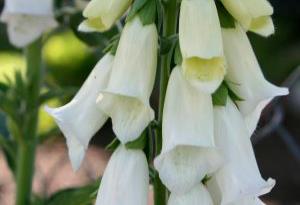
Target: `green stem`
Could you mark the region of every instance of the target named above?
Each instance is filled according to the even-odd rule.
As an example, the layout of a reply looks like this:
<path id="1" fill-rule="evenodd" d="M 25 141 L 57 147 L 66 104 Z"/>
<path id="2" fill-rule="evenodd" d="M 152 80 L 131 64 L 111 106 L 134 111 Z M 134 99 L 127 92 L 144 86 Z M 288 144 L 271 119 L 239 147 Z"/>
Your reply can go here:
<path id="1" fill-rule="evenodd" d="M 37 140 L 37 122 L 38 124 L 39 97 L 42 77 L 41 60 L 41 39 L 39 39 L 27 47 L 25 51 L 26 55 L 27 70 L 26 75 L 26 91 L 25 108 L 26 109 L 22 129 L 22 140 L 18 147 L 17 170 L 17 179 L 16 205 L 29 205 L 31 196 L 32 185 L 32 181 L 34 173 L 34 168 L 35 156 Z"/>
<path id="2" fill-rule="evenodd" d="M 170 69 L 173 50 L 171 49 L 167 54 L 161 56 L 160 65 L 160 86 L 159 107 L 159 111 L 158 118 L 159 128 L 157 129 L 156 142 L 156 155 L 160 154 L 162 147 L 162 127 L 163 109 L 168 81 L 171 68 Z M 164 11 L 163 20 L 163 34 L 162 32 L 163 37 L 167 37 L 171 36 L 177 32 L 177 23 L 178 15 L 177 0 L 169 0 L 164 3 L 163 7 Z M 168 195 L 166 187 L 162 183 L 157 173 L 154 179 L 154 205 L 166 205 L 167 201 L 167 197 Z"/>

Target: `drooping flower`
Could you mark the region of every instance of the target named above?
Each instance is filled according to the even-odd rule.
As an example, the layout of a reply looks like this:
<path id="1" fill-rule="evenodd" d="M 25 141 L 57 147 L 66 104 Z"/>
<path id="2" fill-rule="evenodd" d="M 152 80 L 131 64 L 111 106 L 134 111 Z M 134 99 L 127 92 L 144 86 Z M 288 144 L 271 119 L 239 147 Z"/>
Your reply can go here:
<path id="1" fill-rule="evenodd" d="M 112 155 L 103 175 L 96 202 L 96 205 L 147 205 L 148 197 L 148 189 L 149 177 L 147 160 L 145 155 L 142 150 L 127 150 L 124 145 L 120 145 L 120 146 Z"/>
<path id="2" fill-rule="evenodd" d="M 96 104 L 96 100 L 99 94 L 100 90 L 106 88 L 114 57 L 110 54 L 106 54 L 97 64 L 75 97 L 67 104 L 58 108 L 52 108 L 46 107 L 46 111 L 53 117 L 66 138 L 67 143 L 69 150 L 69 154 L 73 168 L 76 170 L 78 169 L 84 156 L 90 140 L 93 136 L 102 126 L 109 117 L 101 111 Z"/>
<path id="3" fill-rule="evenodd" d="M 98 99 L 98 105 L 107 115 L 111 117 L 114 131 L 116 135 L 123 144 L 137 139 L 145 128 L 154 118 L 154 113 L 149 104 L 149 100 L 153 87 L 155 78 L 157 59 L 157 54 L 158 38 L 155 24 L 143 25 L 138 16 L 126 24 L 122 33 L 113 65 L 111 74 L 107 88 L 103 91 Z"/>
<path id="4" fill-rule="evenodd" d="M 246 0 L 221 0 L 223 4 L 233 17 L 242 25 L 244 29 L 252 31 L 259 34 L 263 36 L 268 36 L 274 33 L 274 27 L 272 19 L 270 16 L 273 14 L 273 8 L 270 3 L 266 0 L 250 0 L 252 1 Z"/>
<path id="5" fill-rule="evenodd" d="M 205 92 L 212 93 L 218 88 L 224 77 L 225 73 L 225 62 L 223 52 L 221 29 L 216 6 L 214 0 L 182 0 L 181 6 L 179 26 L 179 40 L 183 59 L 182 66 L 185 77 L 193 84 Z"/>
<path id="6" fill-rule="evenodd" d="M 53 11 L 52 0 L 16 0 L 6 0 L 3 11 L 1 15 L 1 21 L 6 23 L 7 25 L 8 36 L 10 41 L 14 46 L 19 47 L 23 47 L 29 44 L 37 39 L 44 33 L 57 26 L 57 22 L 55 21 Z"/>
<path id="7" fill-rule="evenodd" d="M 265 79 L 259 65 L 250 43 L 244 30 L 238 25 L 236 25 L 235 29 L 222 29 L 225 54 L 228 66 L 227 70 L 227 74 L 225 78 L 231 89 L 244 100 L 237 102 L 240 111 L 243 115 L 250 133 L 252 134 L 256 127 L 262 111 L 264 108 L 274 97 L 288 94 L 288 89 L 278 87 L 272 84 Z"/>
<path id="8" fill-rule="evenodd" d="M 184 194 L 179 194 L 171 193 L 168 203 L 168 205 L 213 205 L 213 202 L 210 195 L 205 186 L 201 183 L 197 185 L 192 189 L 192 190 Z"/>
<path id="9" fill-rule="evenodd" d="M 123 15 L 130 5 L 132 1 L 133 0 L 93 0 L 89 2 L 89 3 L 86 7 L 83 12 L 83 16 L 87 18 L 87 19 L 82 22 L 79 26 L 79 30 L 81 31 L 88 32 L 100 31 L 101 32 L 105 31 L 111 28 L 118 19 Z"/>
<path id="10" fill-rule="evenodd" d="M 229 99 L 226 106 L 214 106 L 214 119 L 215 139 L 216 145 L 224 158 L 224 164 L 213 176 L 208 182 L 209 189 L 215 203 L 223 205 L 239 204 L 238 202 L 245 198 L 256 197 L 268 193 L 276 183 L 272 178 L 266 181 L 262 178 L 258 168 L 253 150 L 249 136 L 249 133 L 245 125 L 243 118 L 235 104 Z"/>
<path id="11" fill-rule="evenodd" d="M 154 164 L 159 173 L 160 178 L 170 191 L 177 194 L 189 192 L 195 186 L 201 182 L 205 175 L 214 171 L 219 167 L 221 160 L 215 147 L 213 132 L 213 109 L 211 96 L 202 92 L 195 88 L 183 77 L 181 68 L 177 67 L 173 69 L 168 86 L 165 100 L 162 130 L 163 138 L 163 145 L 161 154 L 155 159 Z"/>

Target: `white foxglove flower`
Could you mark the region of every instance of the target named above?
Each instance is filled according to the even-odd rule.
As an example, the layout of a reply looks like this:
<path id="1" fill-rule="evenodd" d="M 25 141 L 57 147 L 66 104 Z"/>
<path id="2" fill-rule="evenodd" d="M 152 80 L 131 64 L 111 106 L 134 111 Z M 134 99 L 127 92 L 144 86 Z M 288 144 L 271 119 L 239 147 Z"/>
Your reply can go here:
<path id="1" fill-rule="evenodd" d="M 19 47 L 23 47 L 31 43 L 40 37 L 44 33 L 57 26 L 57 22 L 55 21 L 53 11 L 53 0 L 6 0 L 5 5 L 3 11 L 1 15 L 1 21 L 6 23 L 7 25 L 8 36 L 10 41 L 14 46 Z"/>
<path id="2" fill-rule="evenodd" d="M 214 0 L 182 0 L 181 6 L 179 28 L 179 38 L 181 50 L 183 58 L 182 67 L 186 78 L 193 84 L 201 89 L 205 92 L 212 93 L 220 86 L 225 74 L 225 70 L 221 30 L 216 6 Z"/>
<path id="3" fill-rule="evenodd" d="M 96 100 L 99 94 L 100 90 L 106 87 L 114 58 L 111 54 L 106 54 L 97 64 L 75 97 L 67 104 L 58 108 L 52 108 L 46 107 L 46 111 L 53 117 L 66 138 L 69 150 L 69 154 L 73 168 L 76 170 L 78 169 L 84 156 L 90 140 L 93 136 L 102 126 L 108 118 L 98 107 L 96 104 Z"/>
<path id="4" fill-rule="evenodd" d="M 149 99 L 153 88 L 155 77 L 157 61 L 157 55 L 158 39 L 156 27 L 152 24 L 144 26 L 140 21 L 139 17 L 135 17 L 133 20 L 127 23 L 122 33 L 115 57 L 109 82 L 107 87 L 98 98 L 98 103 L 100 107 L 106 114 L 112 118 L 113 129 L 116 135 L 123 144 L 137 139 L 145 128 L 154 118 L 154 113 L 149 104 Z"/>
<path id="5" fill-rule="evenodd" d="M 147 205 L 149 188 L 149 177 L 147 160 L 145 154 L 140 150 L 127 150 L 124 145 L 121 145 L 112 155 L 103 175 L 96 202 L 96 205 Z"/>
<path id="6" fill-rule="evenodd" d="M 268 193 L 276 183 L 272 178 L 266 181 L 262 178 L 258 168 L 249 135 L 242 116 L 234 103 L 229 98 L 226 106 L 215 106 L 214 109 L 215 142 L 221 153 L 224 158 L 224 165 L 214 175 L 208 182 L 209 187 L 214 200 L 215 200 L 215 204 L 228 205 L 243 198 L 251 196 L 259 196 Z"/>
<path id="7" fill-rule="evenodd" d="M 213 202 L 210 195 L 205 186 L 201 183 L 200 184 L 195 186 L 192 190 L 188 192 L 183 194 L 179 194 L 171 193 L 168 203 L 168 205 L 213 205 Z"/>
<path id="8" fill-rule="evenodd" d="M 270 16 L 273 14 L 273 9 L 270 3 L 266 0 L 254 0 L 248 1 L 250 0 L 221 0 L 223 4 L 233 17 L 247 30 L 249 30 L 259 34 L 263 36 L 268 36 L 274 33 L 274 27 L 273 22 Z"/>
<path id="9" fill-rule="evenodd" d="M 176 67 L 172 72 L 168 86 L 165 100 L 162 130 L 163 134 L 163 145 L 161 154 L 155 159 L 154 164 L 159 173 L 160 178 L 170 191 L 176 193 L 185 193 L 201 182 L 205 175 L 214 171 L 219 167 L 221 159 L 215 148 L 213 130 L 213 109 L 211 96 L 202 92 L 194 87 L 183 77 L 181 67 Z"/>
<path id="10" fill-rule="evenodd" d="M 91 32 L 98 31 L 102 32 L 107 30 L 111 28 L 114 24 L 125 12 L 129 7 L 132 1 L 133 0 L 91 0 L 84 10 L 83 12 L 83 16 L 87 18 L 87 19 L 82 22 L 79 26 L 79 30 L 85 32 Z"/>
<path id="11" fill-rule="evenodd" d="M 244 117 L 250 133 L 252 134 L 256 127 L 262 111 L 263 109 L 274 97 L 288 94 L 288 89 L 278 87 L 272 84 L 265 79 L 259 65 L 250 43 L 245 32 L 240 26 L 236 25 L 236 29 L 223 29 L 222 31 L 223 35 L 224 49 L 227 62 L 228 65 L 227 74 L 225 78 L 231 88 L 237 95 L 243 99 L 243 101 L 238 101 L 237 103 L 240 110 Z"/>

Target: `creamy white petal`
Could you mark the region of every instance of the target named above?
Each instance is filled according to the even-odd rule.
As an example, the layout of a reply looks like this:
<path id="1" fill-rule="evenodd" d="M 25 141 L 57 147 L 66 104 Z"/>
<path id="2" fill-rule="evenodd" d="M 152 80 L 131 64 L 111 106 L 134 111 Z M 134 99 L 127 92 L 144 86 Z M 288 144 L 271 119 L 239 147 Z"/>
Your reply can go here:
<path id="1" fill-rule="evenodd" d="M 220 150 L 225 159 L 224 166 L 216 172 L 212 179 L 208 181 L 208 186 L 214 199 L 216 204 L 226 205 L 250 196 L 259 196 L 268 193 L 276 183 L 272 178 L 266 181 L 262 178 L 258 168 L 249 135 L 242 116 L 234 103 L 229 98 L 226 106 L 215 106 L 214 111 L 215 139 L 216 145 Z"/>
<path id="2" fill-rule="evenodd" d="M 120 140 L 124 144 L 130 141 L 137 139 L 145 128 L 154 118 L 154 113 L 149 104 L 149 99 L 153 88 L 155 77 L 157 61 L 157 54 L 158 38 L 156 28 L 154 24 L 143 26 L 138 16 L 134 19 L 127 23 L 122 33 L 118 48 L 116 54 L 109 82 L 107 88 L 103 90 L 102 95 L 98 100 L 98 104 L 103 111 L 112 118 L 113 128 L 116 135 Z"/>
<path id="3" fill-rule="evenodd" d="M 201 183 L 200 184 L 195 186 L 192 190 L 187 193 L 183 194 L 179 194 L 171 193 L 168 203 L 168 205 L 213 205 L 213 203 L 210 195 L 205 186 Z"/>
<path id="4" fill-rule="evenodd" d="M 169 82 L 167 90 L 164 108 L 163 123 L 163 142 L 162 153 L 155 159 L 154 164 L 159 173 L 161 179 L 171 192 L 182 193 L 189 191 L 192 187 L 201 182 L 205 175 L 214 171 L 219 167 L 221 160 L 217 150 L 215 148 L 213 132 L 213 111 L 211 95 L 203 93 L 189 84 L 184 78 L 180 67 L 176 67 L 172 72 Z"/>
<path id="5" fill-rule="evenodd" d="M 250 0 L 252 1 L 246 0 L 221 0 L 223 4 L 235 19 L 237 19 L 246 30 L 249 30 L 259 34 L 263 36 L 268 36 L 274 33 L 274 26 L 271 17 L 270 17 L 273 13 L 273 9 L 270 3 L 266 0 Z"/>
<path id="6" fill-rule="evenodd" d="M 54 4 L 53 0 L 25 0 L 27 1 L 21 0 L 5 0 L 4 11 L 11 13 L 18 14 L 38 15 L 42 15 L 40 16 L 46 15 L 53 16 L 53 4 Z"/>
<path id="7" fill-rule="evenodd" d="M 264 203 L 257 197 L 247 197 L 243 199 L 242 199 L 231 204 L 229 205 L 265 205 L 265 203 Z"/>
<path id="8" fill-rule="evenodd" d="M 83 12 L 83 16 L 87 18 L 79 27 L 80 32 L 81 31 L 87 32 L 96 31 L 101 31 L 99 32 L 105 31 L 111 28 L 114 23 L 123 15 L 130 5 L 132 1 L 133 0 L 93 0 L 89 2 L 89 3 L 86 7 Z"/>
<path id="9" fill-rule="evenodd" d="M 179 38 L 181 50 L 183 57 L 182 67 L 186 78 L 193 84 L 205 92 L 212 93 L 218 88 L 224 77 L 225 73 L 225 62 L 223 52 L 221 29 L 216 7 L 214 0 L 182 0 L 181 6 L 179 26 Z"/>
<path id="10" fill-rule="evenodd" d="M 57 23 L 52 16 L 43 16 L 24 14 L 19 14 L 9 13 L 5 11 L 4 10 L 1 17 L 1 21 L 5 22 L 7 24 L 7 28 L 9 40 L 14 46 L 18 47 L 22 47 L 26 46 L 34 41 L 40 37 L 43 33 L 48 31 L 56 27 Z"/>
<path id="11" fill-rule="evenodd" d="M 145 154 L 140 150 L 127 150 L 122 144 L 112 155 L 103 175 L 96 202 L 96 205 L 147 205 L 149 186 L 149 177 L 147 160 Z"/>
<path id="12" fill-rule="evenodd" d="M 69 149 L 70 158 L 74 169 L 77 170 L 85 154 L 84 150 L 87 149 L 90 140 L 93 136 L 102 126 L 106 121 L 108 117 L 100 110 L 96 104 L 96 100 L 101 89 L 106 87 L 114 58 L 111 54 L 106 54 L 97 64 L 79 91 L 70 103 L 58 108 L 52 108 L 46 107 L 46 111 L 53 117 L 63 133 L 65 135 Z"/>
<path id="13" fill-rule="evenodd" d="M 236 25 L 236 29 L 223 29 L 222 31 L 223 35 L 224 49 L 227 62 L 228 65 L 227 74 L 225 78 L 232 90 L 245 101 L 237 102 L 238 106 L 246 121 L 250 133 L 252 134 L 256 127 L 261 113 L 263 109 L 274 97 L 279 96 L 286 95 L 289 93 L 287 88 L 281 88 L 274 85 L 267 81 L 264 77 L 250 43 L 245 32 L 240 26 Z"/>

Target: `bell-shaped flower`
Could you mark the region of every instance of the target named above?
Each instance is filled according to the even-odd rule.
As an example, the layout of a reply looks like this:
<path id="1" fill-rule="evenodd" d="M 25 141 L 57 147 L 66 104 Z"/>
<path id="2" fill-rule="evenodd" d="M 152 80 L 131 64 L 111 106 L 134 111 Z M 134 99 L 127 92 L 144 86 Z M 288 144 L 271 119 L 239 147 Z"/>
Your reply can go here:
<path id="1" fill-rule="evenodd" d="M 215 140 L 216 145 L 224 158 L 224 164 L 213 176 L 207 183 L 215 204 L 228 205 L 247 197 L 252 196 L 259 196 L 268 193 L 276 183 L 272 178 L 266 181 L 262 178 L 257 165 L 251 142 L 249 137 L 249 133 L 245 125 L 243 118 L 235 104 L 229 99 L 226 106 L 214 106 L 214 118 Z"/>
<path id="2" fill-rule="evenodd" d="M 140 150 L 127 150 L 124 145 L 120 145 L 111 157 L 103 175 L 96 202 L 96 205 L 147 205 L 148 199 L 149 185 L 149 176 L 147 160 L 145 154 Z"/>
<path id="3" fill-rule="evenodd" d="M 111 117 L 114 131 L 119 140 L 124 144 L 128 142 L 137 139 L 146 127 L 154 118 L 154 113 L 149 104 L 149 99 L 153 88 L 155 77 L 157 61 L 157 54 L 158 40 L 157 31 L 155 25 L 151 24 L 144 26 L 140 21 L 139 17 L 135 17 L 134 19 L 126 24 L 122 33 L 116 54 L 107 88 L 102 92 L 97 101 L 99 106 L 107 115 Z"/>
<path id="4" fill-rule="evenodd" d="M 201 183 L 197 185 L 192 189 L 192 190 L 186 193 L 182 194 L 171 193 L 170 197 L 169 198 L 168 205 L 213 205 L 213 202 L 210 195 L 205 186 Z"/>
<path id="5" fill-rule="evenodd" d="M 110 54 L 106 54 L 97 64 L 75 97 L 67 104 L 58 108 L 53 108 L 45 107 L 46 111 L 53 117 L 66 138 L 67 143 L 69 150 L 69 156 L 74 170 L 78 169 L 84 156 L 90 140 L 93 136 L 102 126 L 108 118 L 98 107 L 96 103 L 96 100 L 99 94 L 100 90 L 106 88 L 114 57 Z"/>
<path id="6" fill-rule="evenodd" d="M 270 3 L 266 0 L 250 0 L 252 1 L 246 0 L 221 0 L 223 4 L 233 17 L 242 25 L 244 29 L 252 31 L 263 36 L 268 36 L 274 33 L 274 27 L 272 19 L 270 16 L 273 14 L 273 8 Z"/>
<path id="7" fill-rule="evenodd" d="M 79 26 L 79 30 L 85 32 L 92 32 L 97 31 L 102 32 L 107 30 L 111 28 L 115 23 L 125 12 L 129 7 L 131 4 L 132 0 L 91 0 L 84 10 L 83 12 L 83 16 L 87 19 L 82 22 Z"/>
<path id="8" fill-rule="evenodd" d="M 179 39 L 183 60 L 182 65 L 184 76 L 194 85 L 198 87 L 205 92 L 212 93 L 220 86 L 225 74 L 225 62 L 223 52 L 221 29 L 216 6 L 214 0 L 182 0 L 181 7 L 179 25 Z"/>
<path id="9" fill-rule="evenodd" d="M 193 86 L 183 77 L 181 67 L 174 68 L 170 77 L 165 100 L 162 130 L 163 138 L 162 152 L 154 161 L 155 168 L 158 170 L 160 178 L 170 191 L 176 193 L 185 193 L 192 189 L 195 185 L 199 184 L 206 174 L 213 172 L 220 166 L 222 160 L 215 148 L 213 129 L 213 112 L 212 99 L 210 95 L 202 92 Z"/>
<path id="10" fill-rule="evenodd" d="M 259 65 L 250 43 L 244 30 L 237 24 L 235 29 L 223 29 L 222 31 L 223 35 L 224 49 L 228 67 L 227 70 L 227 74 L 225 78 L 229 86 L 237 95 L 243 99 L 242 101 L 237 101 L 238 106 L 245 119 L 249 132 L 252 134 L 256 127 L 262 111 L 264 108 L 274 97 L 288 94 L 288 89 L 278 87 L 272 84 L 265 79 Z"/>
<path id="11" fill-rule="evenodd" d="M 7 30 L 9 39 L 12 44 L 17 47 L 23 47 L 31 43 L 40 37 L 44 33 L 57 26 L 57 23 L 54 18 L 53 13 L 53 0 L 6 0 L 3 11 L 1 15 L 1 21 L 7 23 Z"/>

